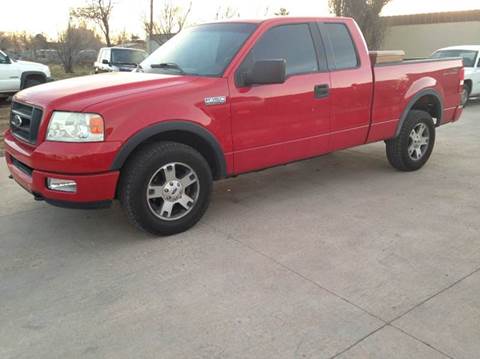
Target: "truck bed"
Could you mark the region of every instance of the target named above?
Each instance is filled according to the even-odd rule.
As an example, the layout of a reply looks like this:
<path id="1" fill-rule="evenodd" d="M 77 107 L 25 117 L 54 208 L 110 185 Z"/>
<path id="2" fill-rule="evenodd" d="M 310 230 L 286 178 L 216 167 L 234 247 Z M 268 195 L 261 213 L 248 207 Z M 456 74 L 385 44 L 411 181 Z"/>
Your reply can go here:
<path id="1" fill-rule="evenodd" d="M 437 126 L 454 121 L 462 88 L 463 76 L 463 63 L 461 59 L 418 59 L 389 62 L 376 64 L 372 66 L 374 81 L 374 91 L 371 120 L 371 129 L 367 142 L 373 142 L 395 136 L 399 122 L 409 109 L 409 104 L 415 102 L 423 96 L 438 94 L 443 101 L 440 105 L 443 110 L 435 118 Z"/>

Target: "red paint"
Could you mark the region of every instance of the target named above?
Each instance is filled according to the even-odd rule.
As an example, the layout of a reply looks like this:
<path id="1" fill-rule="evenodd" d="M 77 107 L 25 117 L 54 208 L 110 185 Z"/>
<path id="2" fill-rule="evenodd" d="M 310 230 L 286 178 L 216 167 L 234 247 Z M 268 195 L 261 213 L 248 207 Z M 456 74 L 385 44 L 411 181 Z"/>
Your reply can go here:
<path id="1" fill-rule="evenodd" d="M 110 200 L 115 197 L 115 190 L 119 176 L 119 171 L 114 171 L 105 173 L 88 175 L 76 175 L 60 174 L 52 172 L 48 172 L 37 170 L 33 170 L 32 175 L 28 175 L 21 171 L 12 163 L 10 154 L 7 154 L 6 159 L 9 170 L 15 180 L 28 191 L 41 196 L 50 200 L 73 202 L 96 202 Z M 47 178 L 63 179 L 74 180 L 77 184 L 77 189 L 76 193 L 66 193 L 57 191 L 53 191 L 47 188 Z"/>
<path id="2" fill-rule="evenodd" d="M 114 198 L 119 173 L 109 170 L 118 151 L 129 139 L 144 128 L 161 122 L 177 120 L 190 121 L 207 129 L 217 140 L 225 155 L 228 175 L 238 174 L 315 156 L 341 149 L 395 137 L 399 120 L 407 107 L 419 92 L 428 89 L 434 90 L 441 96 L 443 103 L 443 124 L 458 120 L 462 112 L 459 104 L 463 72 L 461 60 L 397 64 L 372 67 L 368 51 L 361 33 L 352 19 L 336 18 L 277 18 L 258 23 L 258 27 L 234 58 L 222 77 L 204 77 L 125 73 L 111 73 L 54 82 L 23 91 L 16 95 L 15 100 L 43 108 L 44 115 L 35 147 L 16 139 L 7 130 L 5 137 L 8 166 L 16 180 L 23 186 L 48 198 L 78 202 L 100 201 Z M 340 71 L 330 71 L 291 76 L 282 84 L 238 88 L 235 83 L 235 72 L 256 41 L 270 28 L 284 24 L 309 22 L 341 22 L 347 25 L 356 46 L 360 64 L 358 68 Z M 72 144 L 45 141 L 49 119 L 54 110 L 100 113 L 105 121 L 106 137 L 103 143 Z M 80 184 L 77 194 L 65 194 L 45 189 L 45 179 L 49 176 L 74 179 Z M 313 88 L 320 84 L 329 84 L 330 96 L 322 99 L 314 99 Z M 203 99 L 214 96 L 227 96 L 227 104 L 206 107 Z M 12 165 L 9 155 L 33 169 L 33 175 L 29 177 Z"/>

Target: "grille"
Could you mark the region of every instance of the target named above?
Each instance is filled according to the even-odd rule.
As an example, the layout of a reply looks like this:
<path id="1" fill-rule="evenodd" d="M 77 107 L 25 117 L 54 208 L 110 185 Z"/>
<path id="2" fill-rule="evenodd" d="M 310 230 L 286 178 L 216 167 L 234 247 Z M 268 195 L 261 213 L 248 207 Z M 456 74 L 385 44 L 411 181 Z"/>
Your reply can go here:
<path id="1" fill-rule="evenodd" d="M 18 138 L 31 144 L 35 144 L 37 140 L 38 132 L 40 124 L 43 114 L 42 110 L 32 106 L 16 102 L 12 103 L 10 118 L 10 127 L 12 134 Z"/>

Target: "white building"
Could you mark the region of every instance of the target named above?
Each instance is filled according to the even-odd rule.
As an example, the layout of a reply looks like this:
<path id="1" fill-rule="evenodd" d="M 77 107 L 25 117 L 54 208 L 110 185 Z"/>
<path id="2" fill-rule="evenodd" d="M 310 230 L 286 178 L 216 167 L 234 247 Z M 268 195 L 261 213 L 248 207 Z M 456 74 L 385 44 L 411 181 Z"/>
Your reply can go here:
<path id="1" fill-rule="evenodd" d="M 429 56 L 437 49 L 450 46 L 461 45 L 480 45 L 480 10 L 475 10 L 471 11 L 450 12 L 384 17 L 387 24 L 387 28 L 382 48 L 390 50 L 400 49 L 405 50 L 408 58 Z"/>

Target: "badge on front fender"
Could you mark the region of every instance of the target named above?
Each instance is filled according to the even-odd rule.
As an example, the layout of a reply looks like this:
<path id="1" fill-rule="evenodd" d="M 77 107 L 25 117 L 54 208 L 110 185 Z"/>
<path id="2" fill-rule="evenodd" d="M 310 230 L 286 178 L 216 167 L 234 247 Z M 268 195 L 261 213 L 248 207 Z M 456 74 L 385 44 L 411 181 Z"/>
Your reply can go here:
<path id="1" fill-rule="evenodd" d="M 225 104 L 226 102 L 226 96 L 218 96 L 216 97 L 208 97 L 204 99 L 204 101 L 205 105 L 209 106 Z"/>

